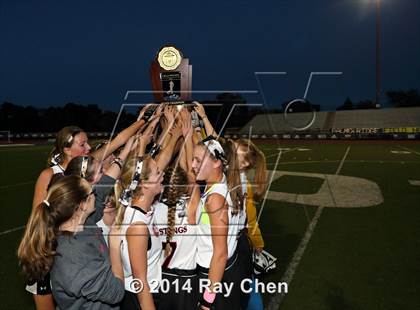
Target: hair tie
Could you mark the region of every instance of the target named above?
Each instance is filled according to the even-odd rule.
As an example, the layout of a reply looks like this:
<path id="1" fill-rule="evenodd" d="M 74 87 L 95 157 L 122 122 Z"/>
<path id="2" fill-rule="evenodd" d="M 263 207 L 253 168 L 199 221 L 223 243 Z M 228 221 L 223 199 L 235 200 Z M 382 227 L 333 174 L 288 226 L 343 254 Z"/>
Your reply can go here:
<path id="1" fill-rule="evenodd" d="M 54 165 L 58 165 L 59 163 L 61 154 L 58 153 L 54 155 L 51 159 L 51 163 Z"/>
<path id="2" fill-rule="evenodd" d="M 46 200 L 43 200 L 43 203 L 49 207 L 50 207 L 50 203 Z"/>
<path id="3" fill-rule="evenodd" d="M 137 162 L 136 163 L 135 171 L 132 179 L 128 188 L 129 189 L 132 191 L 136 189 L 139 182 L 143 166 L 143 162 L 141 158 L 138 158 Z"/>
<path id="4" fill-rule="evenodd" d="M 130 205 L 132 199 L 131 194 L 131 190 L 129 189 L 124 189 L 122 193 L 121 194 L 120 198 L 118 200 L 120 203 L 126 207 Z"/>
<path id="5" fill-rule="evenodd" d="M 143 160 L 140 156 L 137 160 L 135 169 L 134 174 L 128 187 L 123 190 L 119 199 L 118 200 L 122 205 L 126 206 L 130 205 L 132 198 L 132 192 L 136 189 L 139 182 L 143 166 Z"/>

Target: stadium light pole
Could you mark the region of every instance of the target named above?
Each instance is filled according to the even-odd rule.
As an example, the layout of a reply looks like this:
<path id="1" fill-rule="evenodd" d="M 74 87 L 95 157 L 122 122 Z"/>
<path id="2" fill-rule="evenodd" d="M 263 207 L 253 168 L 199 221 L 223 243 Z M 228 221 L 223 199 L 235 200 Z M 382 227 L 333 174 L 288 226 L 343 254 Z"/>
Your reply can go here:
<path id="1" fill-rule="evenodd" d="M 380 41 L 380 36 L 381 32 L 380 25 L 381 27 L 380 18 L 380 11 L 381 13 L 380 4 L 381 0 L 376 0 L 376 95 L 375 104 L 376 108 L 379 108 L 380 106 L 381 83 L 381 78 L 380 73 L 381 75 L 380 48 L 381 46 Z"/>

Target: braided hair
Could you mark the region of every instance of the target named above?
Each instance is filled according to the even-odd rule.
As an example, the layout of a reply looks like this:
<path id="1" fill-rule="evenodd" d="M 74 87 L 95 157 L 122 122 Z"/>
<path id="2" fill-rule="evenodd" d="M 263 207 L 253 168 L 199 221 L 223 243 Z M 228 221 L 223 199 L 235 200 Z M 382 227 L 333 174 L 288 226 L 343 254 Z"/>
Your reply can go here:
<path id="1" fill-rule="evenodd" d="M 164 179 L 164 191 L 162 197 L 165 201 L 168 207 L 167 222 L 166 240 L 165 253 L 165 257 L 169 256 L 171 251 L 170 243 L 174 235 L 175 231 L 175 217 L 176 211 L 180 209 L 185 207 L 187 197 L 188 193 L 188 180 L 187 173 L 181 168 L 179 166 L 175 167 L 170 167 L 166 169 Z"/>

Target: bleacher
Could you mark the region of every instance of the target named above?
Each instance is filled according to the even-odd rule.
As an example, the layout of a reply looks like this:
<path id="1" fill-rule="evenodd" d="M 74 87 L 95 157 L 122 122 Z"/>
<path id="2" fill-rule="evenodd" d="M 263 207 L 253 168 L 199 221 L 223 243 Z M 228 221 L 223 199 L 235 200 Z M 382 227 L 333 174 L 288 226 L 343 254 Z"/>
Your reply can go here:
<path id="1" fill-rule="evenodd" d="M 348 138 L 348 134 L 360 133 L 363 129 L 370 129 L 370 131 L 363 130 L 364 134 L 376 135 L 383 138 L 401 138 L 396 134 L 407 134 L 407 137 L 411 139 L 420 137 L 420 107 L 409 107 L 405 108 L 390 108 L 358 110 L 350 110 L 326 112 L 317 112 L 315 120 L 310 127 L 305 128 L 311 121 L 313 114 L 308 112 L 300 113 L 287 113 L 287 119 L 283 113 L 273 114 L 257 115 L 242 128 L 238 131 L 232 132 L 227 131 L 227 134 L 242 135 L 247 135 L 251 132 L 252 135 L 263 135 L 268 137 L 272 136 L 287 137 L 291 135 L 298 138 L 297 134 L 307 138 L 312 134 L 316 137 L 320 138 L 326 134 L 334 134 L 338 132 L 345 134 L 345 138 Z"/>
<path id="2" fill-rule="evenodd" d="M 420 107 L 409 107 L 407 108 L 389 108 L 374 110 L 360 110 L 338 111 L 336 113 L 334 128 L 378 128 L 401 127 L 420 127 Z"/>
<path id="3" fill-rule="evenodd" d="M 309 112 L 305 112 L 301 113 L 289 113 L 286 120 L 284 114 L 263 114 L 257 115 L 240 130 L 240 134 L 245 134 L 250 132 L 257 134 L 273 134 L 292 131 L 294 127 L 304 127 L 310 123 L 312 119 L 313 114 Z M 314 123 L 310 126 L 310 130 L 321 130 L 324 124 L 327 112 L 317 112 Z M 252 129 L 250 128 L 252 125 Z"/>

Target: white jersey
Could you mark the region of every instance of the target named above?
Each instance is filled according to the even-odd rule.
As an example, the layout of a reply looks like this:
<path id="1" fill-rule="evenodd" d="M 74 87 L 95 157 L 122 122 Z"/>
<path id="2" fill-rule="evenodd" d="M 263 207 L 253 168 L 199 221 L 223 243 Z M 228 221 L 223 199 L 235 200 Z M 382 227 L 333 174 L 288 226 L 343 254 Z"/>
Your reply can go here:
<path id="1" fill-rule="evenodd" d="M 211 229 L 209 216 L 206 211 L 205 206 L 208 197 L 212 194 L 217 194 L 221 195 L 225 198 L 228 205 L 228 220 L 229 222 L 227 239 L 228 255 L 228 259 L 234 255 L 237 244 L 237 238 L 239 231 L 239 222 L 240 218 L 238 214 L 234 215 L 232 213 L 233 204 L 229 193 L 225 175 L 223 175 L 222 181 L 213 185 L 202 195 L 197 211 L 197 264 L 202 267 L 209 268 L 211 259 L 213 254 L 213 249 Z"/>
<path id="2" fill-rule="evenodd" d="M 108 246 L 109 246 L 108 241 L 110 231 L 110 227 L 108 227 L 104 222 L 102 218 L 101 220 L 96 223 L 97 226 L 101 228 L 104 239 L 107 245 Z"/>
<path id="3" fill-rule="evenodd" d="M 180 200 L 177 204 L 175 212 L 175 219 L 174 234 L 170 242 L 171 250 L 170 255 L 164 259 L 162 266 L 163 268 L 187 270 L 192 270 L 196 269 L 197 236 L 196 229 L 196 224 L 188 224 L 188 212 L 187 207 L 188 201 Z M 156 212 L 156 222 L 158 226 L 159 234 L 164 249 L 167 242 L 167 231 L 168 227 L 167 222 L 168 206 L 164 204 L 159 212 Z"/>
<path id="4" fill-rule="evenodd" d="M 61 174 L 59 173 L 63 174 L 65 170 L 61 165 L 57 164 L 56 165 L 49 167 L 53 170 L 53 174 Z"/>
<path id="5" fill-rule="evenodd" d="M 140 208 L 133 206 L 127 207 L 124 214 L 124 218 L 121 231 L 122 232 L 121 243 L 121 254 L 124 272 L 125 286 L 125 290 L 135 293 L 136 286 L 133 286 L 133 276 L 129 256 L 126 232 L 132 222 L 142 222 L 146 224 L 149 232 L 147 258 L 147 278 L 150 289 L 154 290 L 158 288 L 161 281 L 161 262 L 162 246 L 158 234 L 157 228 L 155 224 L 154 211 L 158 204 L 153 204 L 150 211 L 146 213 Z"/>

